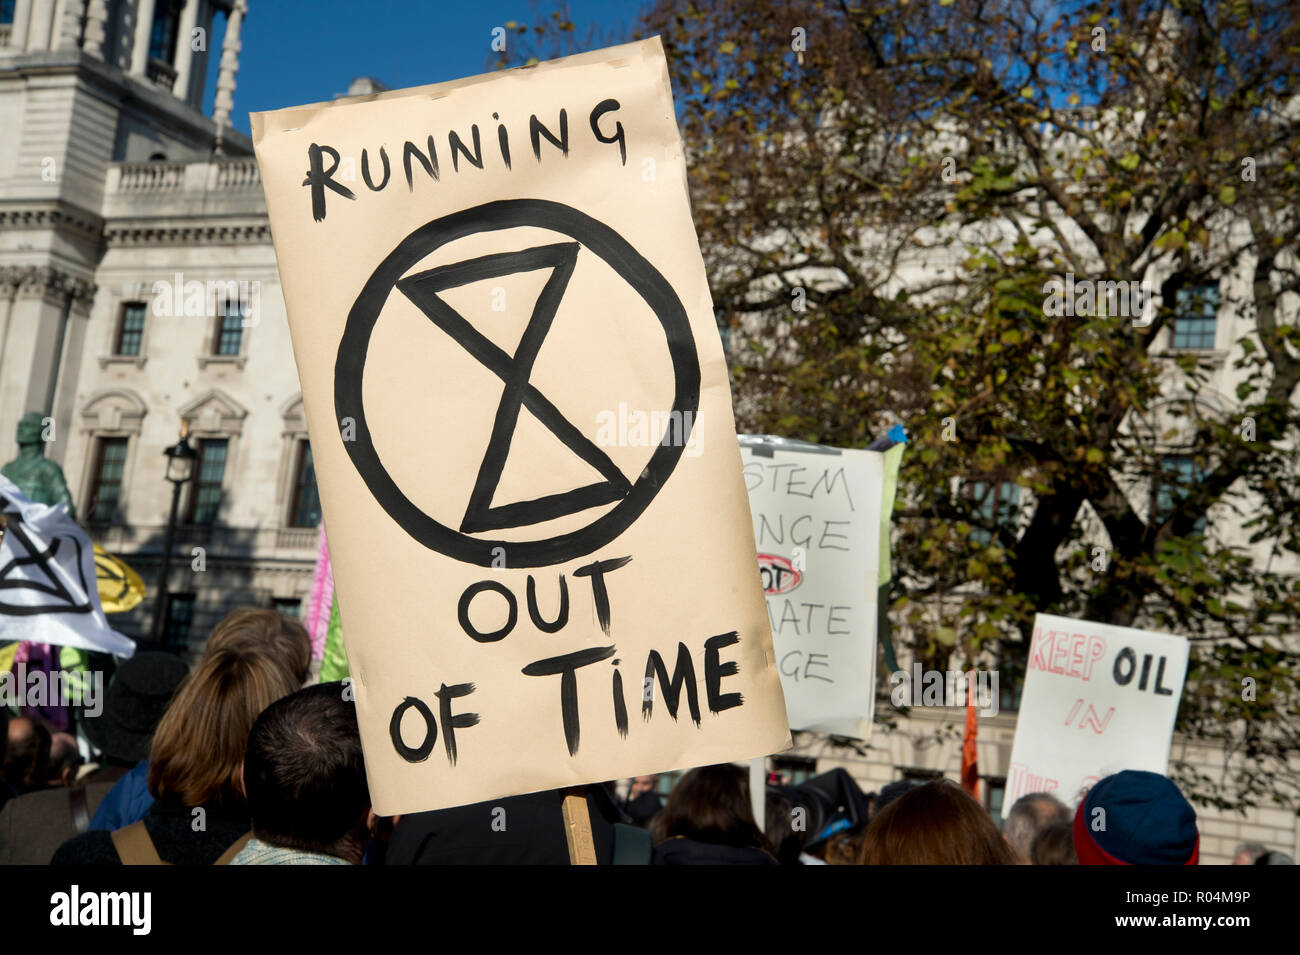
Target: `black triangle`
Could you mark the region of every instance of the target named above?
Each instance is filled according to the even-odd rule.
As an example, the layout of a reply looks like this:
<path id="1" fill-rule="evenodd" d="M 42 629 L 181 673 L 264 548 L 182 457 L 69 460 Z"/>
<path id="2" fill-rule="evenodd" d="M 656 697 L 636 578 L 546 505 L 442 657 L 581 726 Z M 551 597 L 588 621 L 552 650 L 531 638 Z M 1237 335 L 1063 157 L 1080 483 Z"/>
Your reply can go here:
<path id="1" fill-rule="evenodd" d="M 581 245 L 571 242 L 488 255 L 425 271 L 398 281 L 397 288 L 439 327 L 500 378 L 505 384 L 489 441 L 460 529 L 461 533 L 474 533 L 537 523 L 622 499 L 630 490 L 630 483 L 608 456 L 557 410 L 529 381 L 532 369 L 571 277 Z M 492 502 L 523 405 L 568 448 L 607 480 L 532 500 L 494 506 Z M 549 267 L 553 272 L 543 287 L 514 355 L 509 357 L 438 295 L 444 290 L 482 280 Z"/>

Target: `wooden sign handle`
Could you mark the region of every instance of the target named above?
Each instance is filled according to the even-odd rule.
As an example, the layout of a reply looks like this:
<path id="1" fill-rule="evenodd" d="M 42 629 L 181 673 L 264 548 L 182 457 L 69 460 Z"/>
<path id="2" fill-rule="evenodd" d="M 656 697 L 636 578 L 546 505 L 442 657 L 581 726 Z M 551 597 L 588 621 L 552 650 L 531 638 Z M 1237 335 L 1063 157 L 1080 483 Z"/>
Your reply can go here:
<path id="1" fill-rule="evenodd" d="M 587 801 L 584 793 L 570 790 L 565 796 L 562 804 L 567 846 L 571 865 L 598 865 Z"/>

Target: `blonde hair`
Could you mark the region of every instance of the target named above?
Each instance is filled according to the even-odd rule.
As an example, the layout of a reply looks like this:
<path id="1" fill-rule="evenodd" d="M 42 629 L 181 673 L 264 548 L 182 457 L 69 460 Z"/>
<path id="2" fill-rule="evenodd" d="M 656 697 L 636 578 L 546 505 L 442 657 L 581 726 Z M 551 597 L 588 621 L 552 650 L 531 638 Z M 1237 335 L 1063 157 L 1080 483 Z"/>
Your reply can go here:
<path id="1" fill-rule="evenodd" d="M 150 753 L 148 789 L 157 798 L 170 794 L 178 795 L 185 806 L 196 807 L 215 799 L 222 803 L 244 799 L 239 777 L 248 736 L 258 715 L 273 702 L 298 690 L 301 683 L 279 654 L 242 645 L 209 650 L 176 691 L 154 735 Z"/>
<path id="2" fill-rule="evenodd" d="M 309 634 L 299 622 L 275 610 L 256 608 L 243 608 L 230 613 L 218 623 L 212 632 L 205 648 L 205 655 L 221 649 L 251 647 L 268 651 L 281 657 L 284 663 L 297 677 L 300 687 L 306 680 L 310 669 L 312 649 Z"/>

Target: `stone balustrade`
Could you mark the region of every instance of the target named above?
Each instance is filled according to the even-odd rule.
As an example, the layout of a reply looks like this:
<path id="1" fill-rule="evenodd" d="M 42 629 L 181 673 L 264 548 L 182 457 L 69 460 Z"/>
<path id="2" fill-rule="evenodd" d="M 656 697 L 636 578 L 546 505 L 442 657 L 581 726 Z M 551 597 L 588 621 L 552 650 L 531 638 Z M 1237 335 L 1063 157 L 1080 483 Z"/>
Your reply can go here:
<path id="1" fill-rule="evenodd" d="M 252 156 L 211 160 L 110 163 L 105 186 L 104 218 L 213 216 L 221 215 L 265 217 L 265 203 L 258 166 Z"/>

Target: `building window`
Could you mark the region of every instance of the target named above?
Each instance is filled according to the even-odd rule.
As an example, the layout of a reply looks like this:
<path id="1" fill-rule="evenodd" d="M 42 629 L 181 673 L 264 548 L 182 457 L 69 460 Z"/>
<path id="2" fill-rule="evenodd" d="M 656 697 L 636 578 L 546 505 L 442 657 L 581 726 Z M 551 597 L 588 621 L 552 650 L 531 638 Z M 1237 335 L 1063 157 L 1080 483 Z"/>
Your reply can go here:
<path id="1" fill-rule="evenodd" d="M 1027 652 L 1025 644 L 1019 641 L 998 641 L 990 647 L 993 658 L 992 668 L 998 677 L 998 696 L 997 705 L 999 712 L 1015 712 L 1019 710 L 1027 666 Z"/>
<path id="2" fill-rule="evenodd" d="M 1174 323 L 1172 348 L 1176 350 L 1212 350 L 1215 346 L 1219 290 L 1216 284 L 1203 284 L 1180 289 L 1177 294 L 1177 305 Z"/>
<path id="3" fill-rule="evenodd" d="M 315 527 L 320 523 L 321 511 L 311 450 L 309 441 L 299 441 L 298 463 L 295 473 L 295 480 L 293 500 L 291 511 L 291 527 Z"/>
<path id="4" fill-rule="evenodd" d="M 146 304 L 142 302 L 127 302 L 123 306 L 113 353 L 120 356 L 137 356 L 141 354 L 142 341 L 146 312 Z"/>
<path id="5" fill-rule="evenodd" d="M 99 523 L 109 523 L 113 521 L 118 509 L 121 494 L 128 439 L 124 437 L 99 438 L 90 497 L 89 521 Z"/>
<path id="6" fill-rule="evenodd" d="M 184 5 L 184 0 L 160 0 L 155 7 L 154 17 L 150 34 L 149 58 L 170 65 L 174 63 L 181 10 Z"/>
<path id="7" fill-rule="evenodd" d="M 218 328 L 215 344 L 214 353 L 219 356 L 239 356 L 241 347 L 244 318 L 244 311 L 242 306 L 234 302 L 228 302 Z"/>
<path id="8" fill-rule="evenodd" d="M 1001 827 L 1002 811 L 1006 788 L 1006 779 L 1001 777 L 988 777 L 983 779 L 981 788 L 983 793 L 985 806 L 997 824 Z"/>
<path id="9" fill-rule="evenodd" d="M 16 0 L 0 0 L 0 24 L 12 24 L 14 20 L 16 3 Z"/>
<path id="10" fill-rule="evenodd" d="M 181 593 L 168 593 L 164 632 L 164 646 L 171 648 L 184 648 L 188 643 L 193 621 L 196 595 L 190 591 Z"/>
<path id="11" fill-rule="evenodd" d="M 1205 470 L 1197 465 L 1192 457 L 1183 455 L 1167 455 L 1161 459 L 1161 471 L 1155 480 L 1153 510 L 1153 520 L 1156 525 L 1164 524 L 1181 501 L 1186 498 L 1193 486 L 1204 480 Z M 1204 532 L 1206 520 L 1202 515 L 1195 524 L 1192 533 L 1198 536 Z"/>
<path id="12" fill-rule="evenodd" d="M 986 524 L 995 524 L 999 527 L 1014 532 L 1019 511 L 1019 485 L 1012 482 L 991 483 L 982 481 L 969 481 L 964 484 L 963 492 L 972 505 L 973 516 Z M 970 537 L 983 547 L 989 545 L 994 537 L 986 527 L 974 527 Z"/>
<path id="13" fill-rule="evenodd" d="M 908 782 L 915 786 L 923 785 L 932 782 L 941 781 L 944 777 L 942 772 L 938 770 L 915 768 L 905 768 L 902 772 L 903 781 Z"/>
<path id="14" fill-rule="evenodd" d="M 216 520 L 221 501 L 222 486 L 227 457 L 228 439 L 205 439 L 200 442 L 199 455 L 194 488 L 191 497 L 189 524 L 213 524 Z"/>
<path id="15" fill-rule="evenodd" d="M 299 619 L 300 615 L 301 602 L 301 598 L 273 598 L 271 608 L 292 619 Z"/>

